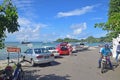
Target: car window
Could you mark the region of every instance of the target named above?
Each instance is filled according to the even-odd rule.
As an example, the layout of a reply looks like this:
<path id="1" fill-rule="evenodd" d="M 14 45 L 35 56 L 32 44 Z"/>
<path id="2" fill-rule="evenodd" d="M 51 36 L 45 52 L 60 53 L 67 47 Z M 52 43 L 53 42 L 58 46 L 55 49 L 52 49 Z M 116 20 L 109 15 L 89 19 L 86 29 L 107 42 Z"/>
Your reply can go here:
<path id="1" fill-rule="evenodd" d="M 68 46 L 61 46 L 61 50 L 68 50 L 67 47 Z"/>
<path id="2" fill-rule="evenodd" d="M 48 47 L 45 49 L 50 50 L 50 48 Z"/>
<path id="3" fill-rule="evenodd" d="M 55 47 L 52 47 L 52 49 L 55 49 Z"/>
<path id="4" fill-rule="evenodd" d="M 52 48 L 48 48 L 48 50 L 52 50 Z"/>
<path id="5" fill-rule="evenodd" d="M 55 48 L 54 47 L 50 47 L 49 50 L 54 50 Z"/>
<path id="6" fill-rule="evenodd" d="M 47 47 L 46 49 L 50 50 L 54 50 L 56 48 L 52 47 Z"/>
<path id="7" fill-rule="evenodd" d="M 49 52 L 48 49 L 43 48 L 42 50 L 41 48 L 42 53 L 48 53 Z"/>
<path id="8" fill-rule="evenodd" d="M 27 49 L 25 53 L 28 54 L 32 54 L 33 53 L 32 49 Z"/>
<path id="9" fill-rule="evenodd" d="M 36 54 L 40 54 L 41 53 L 41 49 L 34 49 L 34 50 Z"/>
<path id="10" fill-rule="evenodd" d="M 42 48 L 38 49 L 34 49 L 34 50 L 36 54 L 47 53 L 49 52 L 48 49 Z"/>

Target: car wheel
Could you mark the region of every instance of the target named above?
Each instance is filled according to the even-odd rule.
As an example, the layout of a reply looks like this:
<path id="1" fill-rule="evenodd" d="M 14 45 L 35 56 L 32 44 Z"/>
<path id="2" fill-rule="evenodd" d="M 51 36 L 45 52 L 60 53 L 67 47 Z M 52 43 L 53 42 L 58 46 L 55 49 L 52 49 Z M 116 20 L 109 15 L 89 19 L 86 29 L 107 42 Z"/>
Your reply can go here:
<path id="1" fill-rule="evenodd" d="M 35 67 L 33 66 L 35 66 L 34 60 L 31 60 L 31 66 Z"/>
<path id="2" fill-rule="evenodd" d="M 79 52 L 77 51 L 76 49 L 75 53 Z"/>
<path id="3" fill-rule="evenodd" d="M 48 66 L 49 64 L 51 67 L 52 63 L 53 62 L 48 62 Z"/>
<path id="4" fill-rule="evenodd" d="M 25 61 L 25 56 L 24 57 L 23 55 L 22 60 Z"/>

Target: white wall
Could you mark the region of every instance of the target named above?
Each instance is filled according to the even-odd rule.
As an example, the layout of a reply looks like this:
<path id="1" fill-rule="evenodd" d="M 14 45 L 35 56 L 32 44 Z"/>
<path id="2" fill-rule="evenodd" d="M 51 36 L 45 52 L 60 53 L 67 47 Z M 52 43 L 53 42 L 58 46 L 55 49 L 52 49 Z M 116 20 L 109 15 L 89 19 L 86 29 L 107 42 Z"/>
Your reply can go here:
<path id="1" fill-rule="evenodd" d="M 120 33 L 119 36 L 117 38 L 113 38 L 113 58 L 117 57 L 116 56 L 116 50 L 118 43 L 120 40 Z M 119 57 L 120 57 L 120 56 L 119 55 Z"/>

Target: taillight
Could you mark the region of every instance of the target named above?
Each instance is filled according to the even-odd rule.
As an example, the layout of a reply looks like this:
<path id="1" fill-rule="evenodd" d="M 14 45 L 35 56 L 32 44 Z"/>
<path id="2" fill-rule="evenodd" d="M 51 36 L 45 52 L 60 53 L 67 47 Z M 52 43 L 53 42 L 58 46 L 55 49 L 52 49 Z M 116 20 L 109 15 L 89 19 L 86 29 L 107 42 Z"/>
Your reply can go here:
<path id="1" fill-rule="evenodd" d="M 52 58 L 54 55 L 55 54 L 51 54 Z"/>
<path id="2" fill-rule="evenodd" d="M 38 58 L 44 58 L 42 57 L 44 56 L 40 55 L 36 57 L 36 58 L 40 59 Z"/>

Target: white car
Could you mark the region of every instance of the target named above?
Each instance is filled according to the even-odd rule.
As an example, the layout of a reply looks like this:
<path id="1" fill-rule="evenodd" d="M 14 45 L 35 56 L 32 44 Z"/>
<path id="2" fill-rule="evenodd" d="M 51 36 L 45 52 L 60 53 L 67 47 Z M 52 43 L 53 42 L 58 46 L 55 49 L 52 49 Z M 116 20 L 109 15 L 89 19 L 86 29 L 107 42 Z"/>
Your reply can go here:
<path id="1" fill-rule="evenodd" d="M 90 47 L 83 45 L 85 44 L 76 44 L 72 45 L 73 50 L 72 51 L 72 52 L 76 52 L 88 49 Z"/>
<path id="2" fill-rule="evenodd" d="M 53 54 L 54 54 L 55 57 L 59 57 L 60 55 L 56 49 L 55 47 L 49 46 L 44 46 L 44 48 L 45 48 L 50 52 Z"/>
<path id="3" fill-rule="evenodd" d="M 54 54 L 50 53 L 46 48 L 33 48 L 31 49 L 32 48 L 28 49 L 23 53 L 22 54 L 23 60 L 25 60 L 31 62 L 32 66 L 36 65 L 34 64 L 39 64 L 46 63 L 51 64 L 52 61 L 54 61 Z"/>

